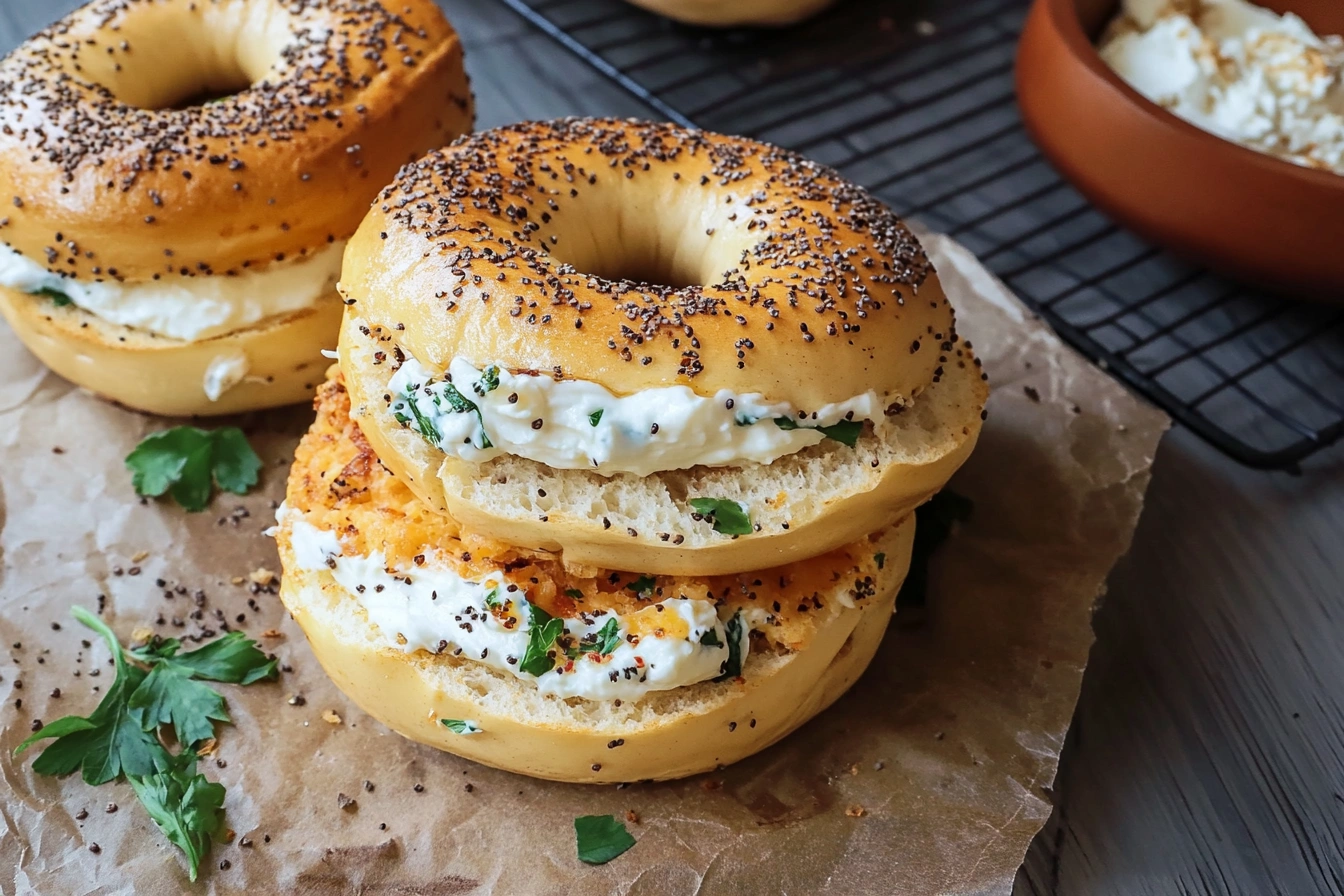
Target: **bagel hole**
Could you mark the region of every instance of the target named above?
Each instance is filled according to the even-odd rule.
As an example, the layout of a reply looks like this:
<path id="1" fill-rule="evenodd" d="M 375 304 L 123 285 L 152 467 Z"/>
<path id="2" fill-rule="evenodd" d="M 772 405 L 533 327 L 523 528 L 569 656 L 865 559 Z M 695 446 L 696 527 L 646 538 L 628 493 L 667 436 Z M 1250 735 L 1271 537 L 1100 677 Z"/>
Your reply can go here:
<path id="1" fill-rule="evenodd" d="M 698 265 L 693 265 L 682 259 L 661 253 L 654 247 L 636 245 L 635 250 L 613 256 L 599 257 L 597 252 L 586 258 L 564 258 L 552 252 L 560 261 L 570 264 L 581 274 L 613 281 L 625 281 L 655 287 L 675 289 L 702 284 Z"/>
<path id="2" fill-rule="evenodd" d="M 96 54 L 83 66 L 87 74 L 125 105 L 152 111 L 199 108 L 236 96 L 265 80 L 283 59 L 285 46 L 293 39 L 293 24 L 281 5 L 265 0 L 244 4 L 147 4 L 130 7 L 118 27 L 118 42 L 128 49 L 116 54 Z"/>

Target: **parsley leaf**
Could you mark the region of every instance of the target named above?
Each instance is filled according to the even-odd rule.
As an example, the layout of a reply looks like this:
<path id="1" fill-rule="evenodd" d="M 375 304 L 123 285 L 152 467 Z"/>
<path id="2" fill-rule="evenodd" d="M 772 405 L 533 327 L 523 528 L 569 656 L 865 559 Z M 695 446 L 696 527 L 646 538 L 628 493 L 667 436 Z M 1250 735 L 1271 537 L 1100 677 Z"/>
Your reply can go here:
<path id="1" fill-rule="evenodd" d="M 188 860 L 190 880 L 196 881 L 201 860 L 209 849 L 210 839 L 221 835 L 224 827 L 223 811 L 224 785 L 209 781 L 195 770 L 196 756 L 188 751 L 178 756 L 169 769 L 146 776 L 128 775 L 128 779 L 137 796 L 151 818 L 169 840 L 184 852 Z"/>
<path id="2" fill-rule="evenodd" d="M 720 674 L 713 681 L 723 681 L 741 676 L 743 663 L 742 646 L 744 631 L 741 613 L 737 613 L 725 623 L 725 630 L 728 640 L 727 644 L 729 655 L 722 665 Z"/>
<path id="3" fill-rule="evenodd" d="M 231 632 L 195 650 L 179 655 L 180 643 L 177 639 L 154 638 L 149 644 L 130 652 L 133 658 L 150 665 L 166 663 L 184 671 L 191 678 L 247 685 L 276 677 L 278 661 L 267 657 L 254 642 L 240 632 Z"/>
<path id="4" fill-rule="evenodd" d="M 487 608 L 493 609 L 502 607 L 503 601 L 499 595 L 499 587 L 494 587 L 485 596 L 484 603 Z"/>
<path id="5" fill-rule="evenodd" d="M 587 864 L 605 864 L 630 849 L 637 842 L 622 823 L 612 815 L 594 816 L 578 816 L 574 821 L 578 859 Z"/>
<path id="6" fill-rule="evenodd" d="M 156 497 L 168 493 L 182 506 L 190 512 L 205 510 L 212 494 L 212 480 L 225 490 L 244 495 L 256 482 L 262 462 L 251 448 L 241 430 L 231 426 L 209 432 L 185 425 L 150 434 L 125 458 L 125 464 L 132 473 L 132 484 L 137 494 Z"/>
<path id="7" fill-rule="evenodd" d="M 32 767 L 40 774 L 60 776 L 81 769 L 84 780 L 93 786 L 118 778 L 122 773 L 144 775 L 167 769 L 172 760 L 153 731 L 145 731 L 128 706 L 129 699 L 147 677 L 144 671 L 127 663 L 114 633 L 100 620 L 82 608 L 74 608 L 75 618 L 102 636 L 112 652 L 117 677 L 89 718 L 64 717 L 45 726 L 23 741 L 15 751 L 17 756 L 38 740 L 55 737 L 55 741 L 45 747 Z"/>
<path id="8" fill-rule="evenodd" d="M 152 731 L 158 726 L 171 724 L 179 743 L 190 748 L 214 735 L 213 721 L 232 721 L 224 707 L 224 698 L 209 686 L 193 680 L 188 673 L 173 665 L 161 664 L 156 666 L 130 696 L 127 704 L 132 716 L 143 729 Z"/>
<path id="9" fill-rule="evenodd" d="M 50 298 L 55 306 L 60 307 L 64 307 L 73 304 L 72 299 L 65 293 L 52 287 L 42 287 L 31 294 Z"/>
<path id="10" fill-rule="evenodd" d="M 814 429 L 820 432 L 826 437 L 840 442 L 849 447 L 854 447 L 863 429 L 862 421 L 843 420 L 830 426 L 812 427 L 800 427 L 796 420 L 786 417 L 773 418 L 777 427 L 783 430 L 793 430 L 801 428 Z"/>
<path id="11" fill-rule="evenodd" d="M 541 676 L 555 667 L 555 658 L 549 652 L 557 640 L 564 632 L 563 620 L 551 616 L 539 607 L 529 602 L 530 618 L 527 647 L 519 664 L 519 670 L 535 676 Z"/>
<path id="12" fill-rule="evenodd" d="M 753 529 L 749 516 L 744 506 L 737 502 L 728 499 L 708 498 L 692 498 L 689 502 L 694 511 L 710 521 L 715 531 L 730 535 L 747 535 L 752 533 Z"/>
<path id="13" fill-rule="evenodd" d="M 584 601 L 584 595 L 581 590 L 574 588 L 568 588 L 564 593 L 570 598 L 576 601 Z"/>
<path id="14" fill-rule="evenodd" d="M 700 645 L 708 647 L 720 647 L 724 646 L 722 641 L 720 640 L 716 629 L 710 628 L 703 633 L 699 640 Z"/>
<path id="15" fill-rule="evenodd" d="M 453 732 L 460 735 L 470 735 L 480 733 L 484 730 L 478 726 L 476 722 L 470 720 L 440 719 L 440 723 Z"/>
<path id="16" fill-rule="evenodd" d="M 656 586 L 656 578 L 648 575 L 643 575 L 633 581 L 625 585 L 625 589 L 633 592 L 641 599 L 649 599 L 652 595 Z"/>
<path id="17" fill-rule="evenodd" d="M 874 559 L 878 570 L 882 570 L 884 568 L 886 556 L 884 552 L 875 553 Z"/>
<path id="18" fill-rule="evenodd" d="M 597 640 L 594 651 L 603 655 L 610 655 L 621 643 L 619 632 L 619 623 L 617 617 L 612 616 L 597 633 Z"/>
<path id="19" fill-rule="evenodd" d="M 603 409 L 598 409 L 590 414 L 588 418 L 591 426 L 595 427 L 598 426 L 603 414 Z"/>

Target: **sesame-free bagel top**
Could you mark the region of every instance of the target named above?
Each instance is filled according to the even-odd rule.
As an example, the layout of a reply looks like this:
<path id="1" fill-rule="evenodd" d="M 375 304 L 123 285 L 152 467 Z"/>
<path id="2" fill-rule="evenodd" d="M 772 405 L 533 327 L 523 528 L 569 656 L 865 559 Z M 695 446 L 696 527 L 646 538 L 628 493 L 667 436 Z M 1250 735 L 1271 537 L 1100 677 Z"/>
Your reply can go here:
<path id="1" fill-rule="evenodd" d="M 724 389 L 790 403 L 802 413 L 870 391 L 904 406 L 934 380 L 954 333 L 953 312 L 918 241 L 888 208 L 832 170 L 774 146 L 695 130 L 630 120 L 567 119 L 514 125 L 471 135 L 404 168 L 378 200 L 347 248 L 341 286 L 351 313 L 395 332 L 399 351 L 438 373 L 454 359 L 597 383 L 620 395 L 679 383 L 706 397 Z"/>
<path id="2" fill-rule="evenodd" d="M 142 280 L 176 275 L 221 274 L 293 257 L 350 235 L 377 187 L 423 147 L 440 145 L 471 126 L 471 99 L 460 69 L 461 43 L 431 0 L 157 0 L 94 0 L 26 42 L 0 63 L 0 241 L 72 278 Z"/>

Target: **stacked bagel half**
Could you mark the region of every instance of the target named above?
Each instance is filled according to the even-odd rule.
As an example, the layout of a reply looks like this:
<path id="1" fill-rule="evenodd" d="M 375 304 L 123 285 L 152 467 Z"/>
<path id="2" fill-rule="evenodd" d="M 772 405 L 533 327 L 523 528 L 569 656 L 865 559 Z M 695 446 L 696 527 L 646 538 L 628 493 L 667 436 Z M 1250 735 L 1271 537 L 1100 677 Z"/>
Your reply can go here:
<path id="1" fill-rule="evenodd" d="M 774 742 L 828 706 L 857 679 L 878 648 L 908 566 L 916 507 L 939 490 L 975 445 L 988 388 L 930 264 L 912 234 L 881 204 L 830 170 L 772 146 L 655 123 L 569 119 L 517 125 L 469 136 L 402 169 L 347 245 L 340 287 L 345 303 L 338 362 L 317 397 L 318 420 L 300 445 L 276 531 L 285 571 L 281 594 L 330 676 L 364 709 L 406 736 L 494 766 L 551 779 L 596 782 L 675 778 L 734 762 Z"/>

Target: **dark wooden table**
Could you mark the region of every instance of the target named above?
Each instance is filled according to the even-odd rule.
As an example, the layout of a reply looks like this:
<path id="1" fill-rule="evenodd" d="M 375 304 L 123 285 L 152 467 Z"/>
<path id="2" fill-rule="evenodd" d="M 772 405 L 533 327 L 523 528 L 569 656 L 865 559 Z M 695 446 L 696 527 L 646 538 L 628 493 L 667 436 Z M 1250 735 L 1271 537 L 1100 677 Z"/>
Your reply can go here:
<path id="1" fill-rule="evenodd" d="M 1298 478 L 1243 470 L 1179 428 L 1164 442 L 1133 551 L 1112 576 L 1109 596 L 1096 619 L 1097 641 L 1056 787 L 1057 811 L 1028 854 L 1017 891 L 1046 894 L 1344 894 L 1344 449 L 1325 452 Z M 465 40 L 481 128 L 522 119 L 574 114 L 649 114 L 639 103 L 492 1 L 441 0 Z M 6 48 L 78 5 L 77 0 L 0 0 L 0 47 Z"/>

